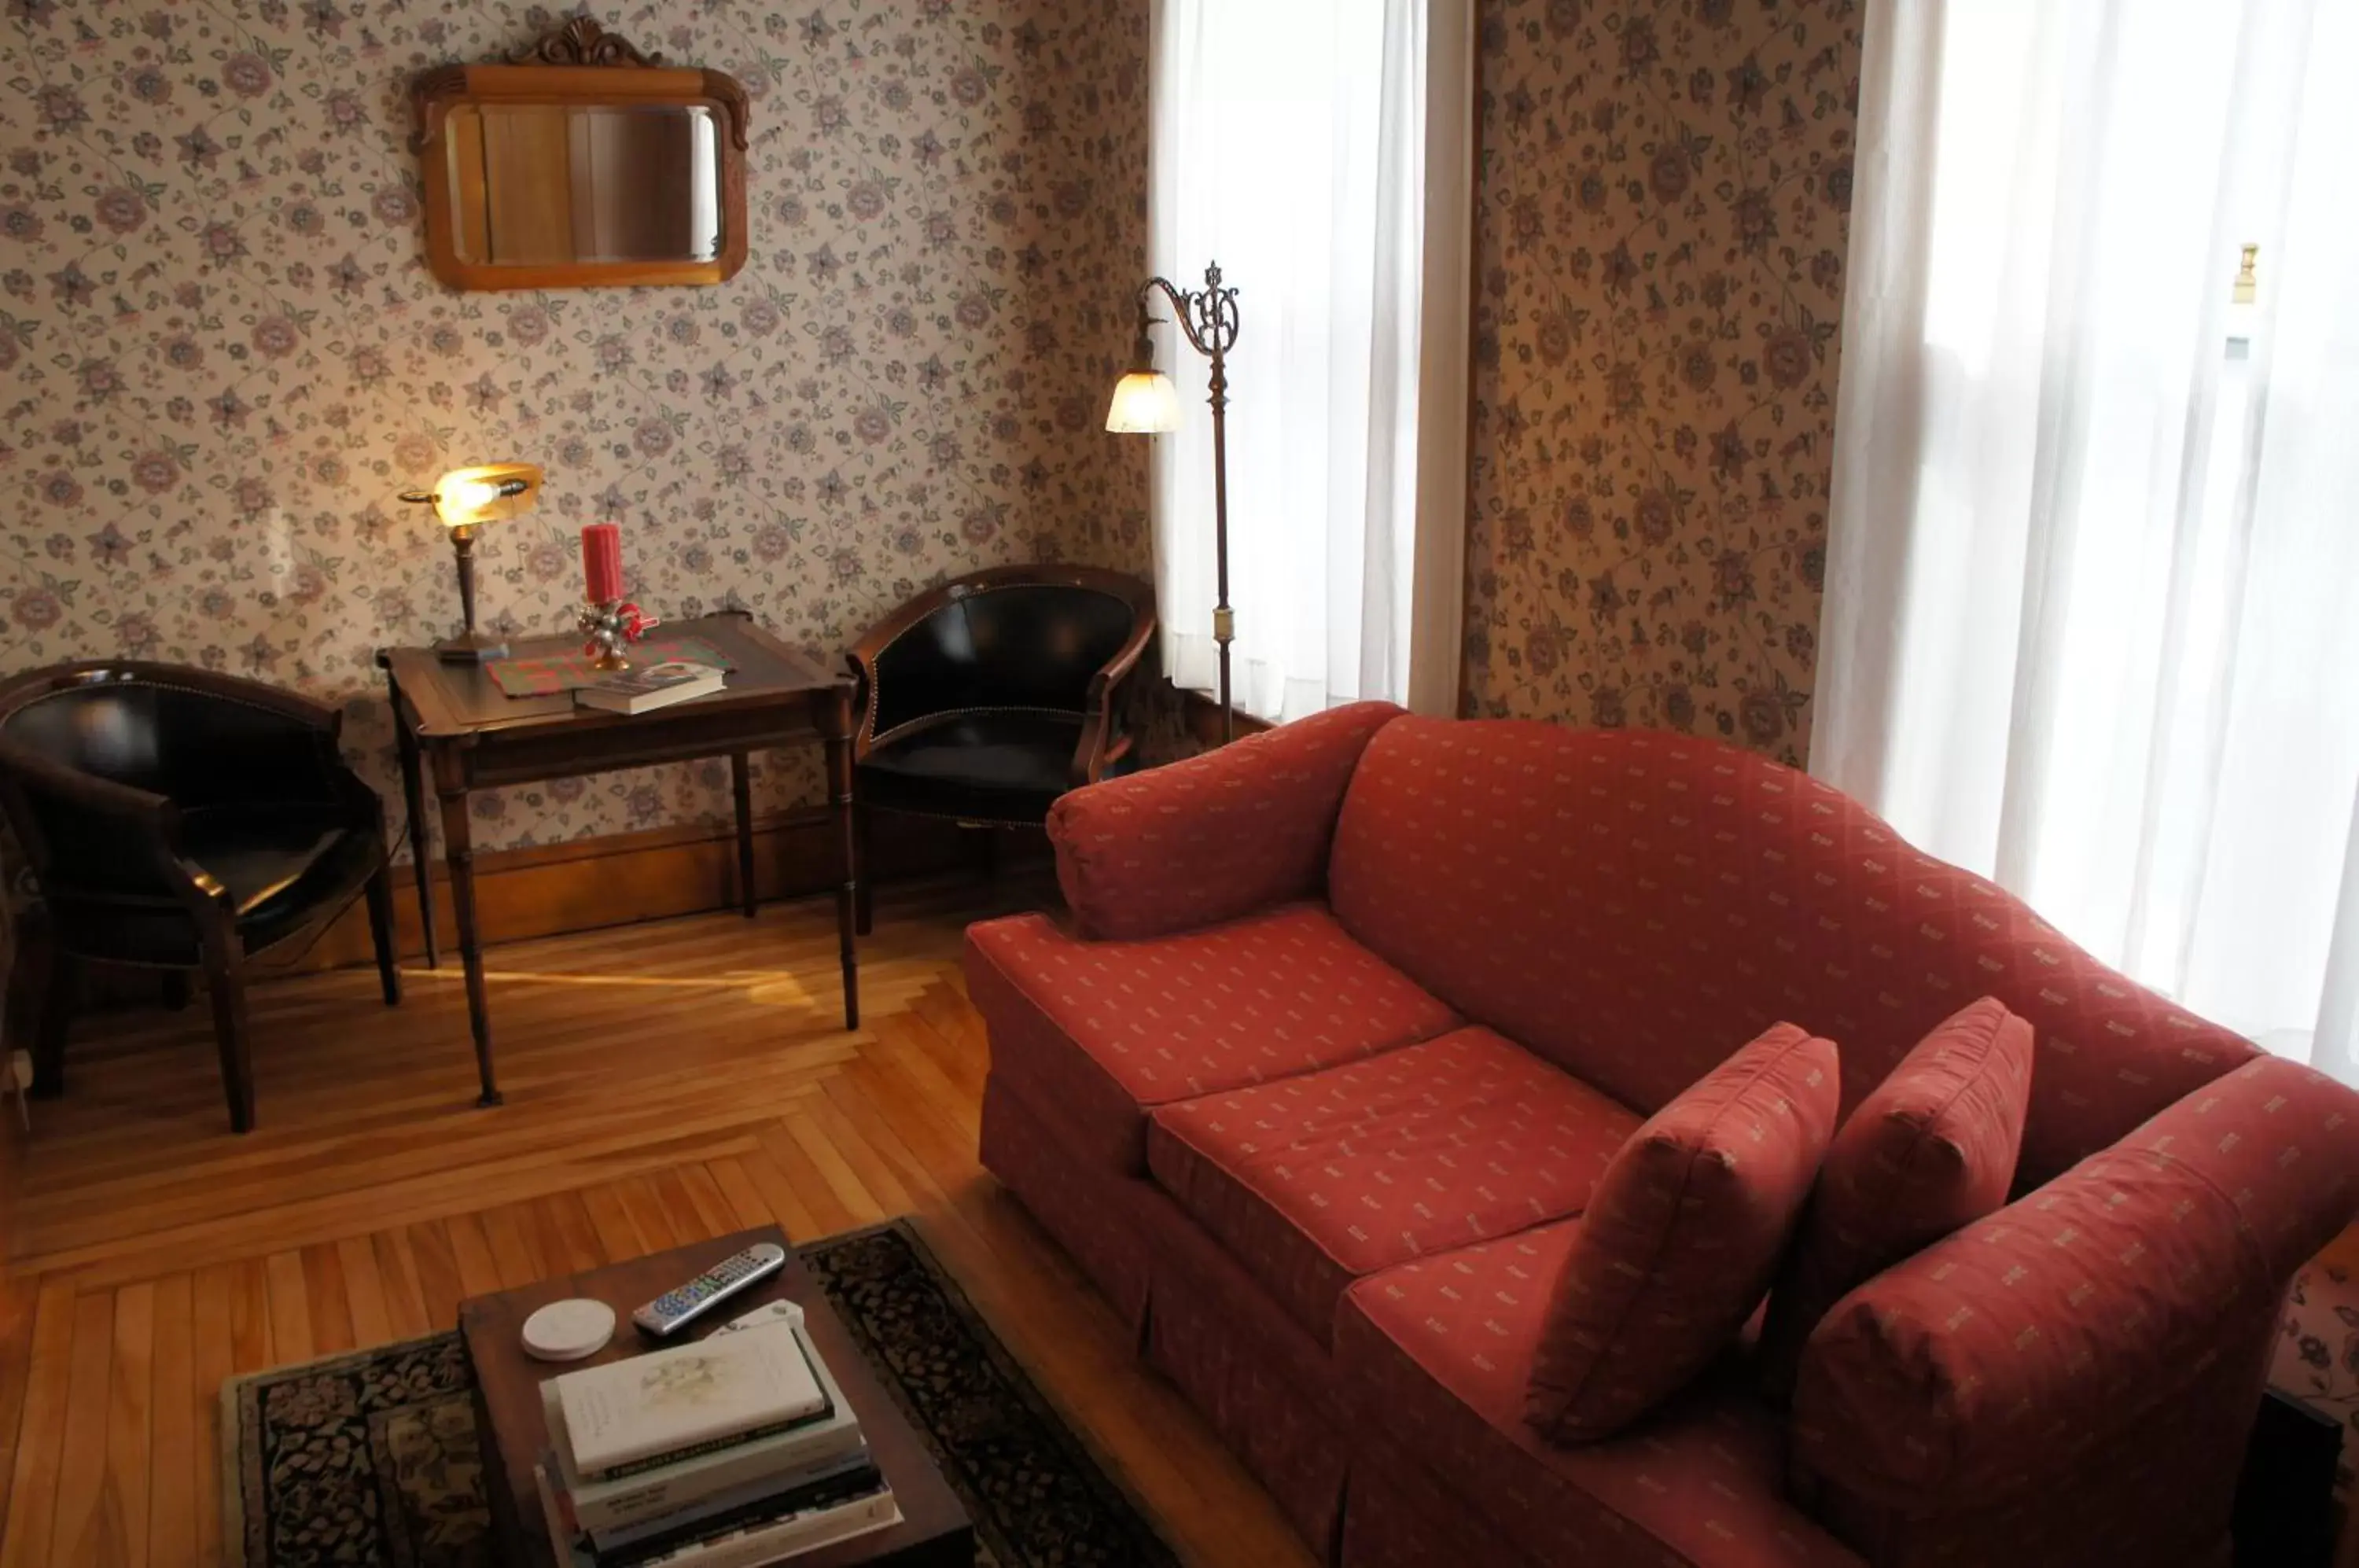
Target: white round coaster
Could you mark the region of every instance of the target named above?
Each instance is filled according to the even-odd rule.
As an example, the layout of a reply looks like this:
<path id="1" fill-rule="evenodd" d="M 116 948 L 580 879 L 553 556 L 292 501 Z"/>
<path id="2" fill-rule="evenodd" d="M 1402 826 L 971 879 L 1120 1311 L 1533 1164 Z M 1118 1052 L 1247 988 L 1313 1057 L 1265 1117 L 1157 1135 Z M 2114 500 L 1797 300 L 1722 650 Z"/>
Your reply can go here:
<path id="1" fill-rule="evenodd" d="M 616 1313 L 608 1304 L 590 1299 L 571 1299 L 550 1303 L 529 1315 L 522 1328 L 522 1343 L 527 1353 L 538 1359 L 555 1362 L 575 1361 L 593 1356 L 609 1343 L 616 1326 Z"/>

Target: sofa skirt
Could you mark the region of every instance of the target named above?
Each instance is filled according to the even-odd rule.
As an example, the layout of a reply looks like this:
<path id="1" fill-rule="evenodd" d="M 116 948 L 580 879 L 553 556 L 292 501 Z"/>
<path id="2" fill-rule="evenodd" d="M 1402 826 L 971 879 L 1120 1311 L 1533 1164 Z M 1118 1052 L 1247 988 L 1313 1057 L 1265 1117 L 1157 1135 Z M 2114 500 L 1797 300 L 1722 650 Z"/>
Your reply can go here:
<path id="1" fill-rule="evenodd" d="M 987 1079 L 981 1112 L 980 1161 L 1022 1201 L 1031 1214 L 1071 1256 L 1132 1331 L 1134 1354 L 1143 1350 L 1153 1253 L 1147 1238 L 1136 1225 L 1120 1180 L 1108 1178 L 1102 1167 L 1079 1163 L 1041 1117 L 995 1074 Z"/>
<path id="2" fill-rule="evenodd" d="M 1531 1560 L 1509 1543 L 1428 1469 L 1383 1439 L 1364 1433 L 1361 1437 L 1339 1547 L 1332 1560 L 1342 1568 L 1527 1568 Z M 1615 1560 L 1609 1554 L 1600 1554 L 1598 1563 Z"/>
<path id="3" fill-rule="evenodd" d="M 1273 1497 L 1292 1528 L 1322 1561 L 1334 1563 L 1340 1539 L 1350 1433 L 1333 1393 L 1324 1348 L 1266 1298 L 1241 1269 L 1161 1191 L 1142 1178 L 1115 1178 L 1069 1151 L 1043 1118 L 995 1077 L 987 1082 L 984 1103 L 982 1160 L 1068 1251 L 1138 1334 L 1139 1354 L 1181 1392 Z"/>

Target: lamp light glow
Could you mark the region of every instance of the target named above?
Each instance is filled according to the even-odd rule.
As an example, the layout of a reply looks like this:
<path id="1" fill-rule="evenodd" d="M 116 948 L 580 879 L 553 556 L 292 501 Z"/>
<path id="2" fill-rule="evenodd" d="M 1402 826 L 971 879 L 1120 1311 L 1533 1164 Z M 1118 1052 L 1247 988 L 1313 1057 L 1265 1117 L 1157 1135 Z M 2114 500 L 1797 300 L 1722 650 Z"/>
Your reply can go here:
<path id="1" fill-rule="evenodd" d="M 430 494 L 438 518 L 447 528 L 470 528 L 519 515 L 534 506 L 543 473 L 537 465 L 523 463 L 495 463 L 453 470 L 442 475 Z"/>
<path id="2" fill-rule="evenodd" d="M 1154 434 L 1174 431 L 1179 426 L 1180 410 L 1176 387 L 1169 376 L 1150 368 L 1126 373 L 1116 385 L 1109 408 L 1104 429 L 1113 433 Z"/>

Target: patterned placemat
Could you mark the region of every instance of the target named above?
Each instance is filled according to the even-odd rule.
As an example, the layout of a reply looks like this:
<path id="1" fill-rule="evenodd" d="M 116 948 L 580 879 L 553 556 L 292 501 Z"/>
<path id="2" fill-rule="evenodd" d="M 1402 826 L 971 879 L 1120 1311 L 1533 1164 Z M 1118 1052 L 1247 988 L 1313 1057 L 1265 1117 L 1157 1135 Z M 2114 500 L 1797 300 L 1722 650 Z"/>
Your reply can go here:
<path id="1" fill-rule="evenodd" d="M 470 1368 L 456 1332 L 233 1378 L 223 1388 L 223 1561 L 232 1568 L 312 1568 L 316 1565 L 382 1565 L 386 1568 L 500 1568 L 484 1498 Z M 976 1568 L 1174 1568 L 1175 1558 L 1151 1522 L 1066 1424 L 906 1222 L 801 1244 L 798 1249 L 879 1378 L 916 1428 L 976 1528 Z"/>
<path id="2" fill-rule="evenodd" d="M 510 697 L 550 695 L 594 683 L 600 675 L 592 666 L 592 656 L 577 648 L 529 658 L 509 658 L 492 660 L 484 667 L 502 691 Z M 655 636 L 633 646 L 629 656 L 636 668 L 679 659 L 712 665 L 729 671 L 734 664 L 712 644 L 698 637 L 669 637 Z"/>

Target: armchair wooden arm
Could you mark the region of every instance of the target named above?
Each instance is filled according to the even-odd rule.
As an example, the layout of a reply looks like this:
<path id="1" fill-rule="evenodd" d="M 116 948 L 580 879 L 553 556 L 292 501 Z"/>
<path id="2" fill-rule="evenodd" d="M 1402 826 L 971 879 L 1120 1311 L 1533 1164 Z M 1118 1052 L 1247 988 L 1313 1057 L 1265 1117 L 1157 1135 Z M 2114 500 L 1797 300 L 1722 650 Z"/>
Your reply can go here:
<path id="1" fill-rule="evenodd" d="M 68 767 L 13 742 L 0 738 L 0 795 L 5 795 L 11 819 L 31 830 L 19 832 L 22 848 L 46 898 L 89 902 L 152 901 L 176 897 L 193 869 L 180 849 L 178 809 L 164 796 Z M 69 866 L 47 833 L 30 825 L 58 822 L 60 817 L 82 820 L 87 829 L 76 834 L 80 864 Z"/>
<path id="2" fill-rule="evenodd" d="M 1124 645 L 1091 679 L 1081 735 L 1070 773 L 1073 787 L 1079 788 L 1101 779 L 1106 768 L 1126 757 L 1134 746 L 1135 735 L 1114 734 L 1115 701 L 1122 685 L 1140 661 L 1157 631 L 1157 617 L 1151 601 L 1137 609 L 1134 628 Z"/>
<path id="3" fill-rule="evenodd" d="M 188 855 L 181 839 L 179 809 L 161 795 L 72 769 L 7 741 L 0 741 L 0 789 L 12 817 L 22 824 L 55 820 L 61 808 L 100 831 L 81 835 L 79 864 L 70 866 L 60 859 L 47 834 L 35 830 L 19 835 L 45 900 L 54 910 L 84 914 L 165 909 L 184 912 L 206 936 L 225 942 L 235 926 L 235 905 L 230 889 Z"/>
<path id="4" fill-rule="evenodd" d="M 875 743 L 880 659 L 899 637 L 948 600 L 942 589 L 938 589 L 903 605 L 872 627 L 845 654 L 857 680 L 854 701 L 858 720 L 853 739 L 854 763 L 864 760 Z"/>

